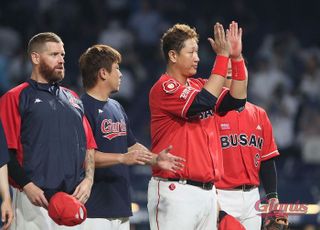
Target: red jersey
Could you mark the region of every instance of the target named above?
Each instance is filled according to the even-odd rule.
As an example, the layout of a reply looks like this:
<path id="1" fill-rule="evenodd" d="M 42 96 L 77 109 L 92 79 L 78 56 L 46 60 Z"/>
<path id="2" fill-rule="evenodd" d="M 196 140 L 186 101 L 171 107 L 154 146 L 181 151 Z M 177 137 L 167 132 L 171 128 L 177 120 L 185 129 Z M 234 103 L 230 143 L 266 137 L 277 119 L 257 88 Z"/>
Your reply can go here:
<path id="1" fill-rule="evenodd" d="M 195 97 L 203 87 L 206 80 L 190 78 L 187 81 L 188 85 L 182 85 L 173 78 L 165 73 L 154 85 L 151 90 L 149 96 L 149 103 L 151 115 L 151 127 L 152 149 L 153 153 L 158 153 L 172 144 L 173 148 L 169 153 L 186 159 L 184 170 L 176 173 L 162 170 L 158 168 L 153 168 L 153 176 L 165 178 L 181 178 L 204 182 L 211 182 L 219 180 L 223 172 L 222 155 L 217 126 L 214 117 L 213 111 L 209 110 L 201 113 L 199 117 L 188 119 L 186 114 Z"/>
<path id="2" fill-rule="evenodd" d="M 222 189 L 228 189 L 236 187 L 243 184 L 258 185 L 260 184 L 259 173 L 261 161 L 264 161 L 279 155 L 276 144 L 273 137 L 272 126 L 266 113 L 262 108 L 247 102 L 244 109 L 240 112 L 234 110 L 230 111 L 224 116 L 216 116 L 216 120 L 220 131 L 220 139 L 222 148 L 223 156 L 224 174 L 222 178 L 216 185 L 217 188 Z"/>

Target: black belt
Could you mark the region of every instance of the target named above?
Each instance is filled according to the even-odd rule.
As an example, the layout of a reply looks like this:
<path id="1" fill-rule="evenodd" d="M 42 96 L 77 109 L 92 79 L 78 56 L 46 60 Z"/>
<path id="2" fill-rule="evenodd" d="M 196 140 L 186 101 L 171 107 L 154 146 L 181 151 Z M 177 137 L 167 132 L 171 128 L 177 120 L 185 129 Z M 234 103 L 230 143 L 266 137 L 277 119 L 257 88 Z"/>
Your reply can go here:
<path id="1" fill-rule="evenodd" d="M 163 179 L 169 181 L 174 181 L 178 182 L 182 184 L 187 184 L 199 187 L 205 190 L 212 190 L 214 184 L 211 182 L 205 182 L 207 183 L 196 181 L 184 179 L 174 178 L 165 178 L 167 179 Z"/>
<path id="2" fill-rule="evenodd" d="M 246 192 L 250 191 L 258 186 L 254 185 L 250 185 L 245 184 L 238 186 L 232 189 L 237 190 L 241 190 L 245 192 Z"/>

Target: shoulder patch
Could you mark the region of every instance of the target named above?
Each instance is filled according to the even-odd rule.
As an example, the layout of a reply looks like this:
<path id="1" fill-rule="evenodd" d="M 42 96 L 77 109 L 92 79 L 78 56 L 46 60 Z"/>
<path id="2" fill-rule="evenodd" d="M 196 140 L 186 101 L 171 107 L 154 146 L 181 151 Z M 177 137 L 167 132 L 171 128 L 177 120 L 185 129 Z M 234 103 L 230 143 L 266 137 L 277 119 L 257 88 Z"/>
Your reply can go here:
<path id="1" fill-rule="evenodd" d="M 162 87 L 163 85 L 163 90 L 168 94 L 172 94 L 179 88 L 180 84 L 176 81 L 172 79 L 168 79 L 170 80 L 163 82 Z"/>

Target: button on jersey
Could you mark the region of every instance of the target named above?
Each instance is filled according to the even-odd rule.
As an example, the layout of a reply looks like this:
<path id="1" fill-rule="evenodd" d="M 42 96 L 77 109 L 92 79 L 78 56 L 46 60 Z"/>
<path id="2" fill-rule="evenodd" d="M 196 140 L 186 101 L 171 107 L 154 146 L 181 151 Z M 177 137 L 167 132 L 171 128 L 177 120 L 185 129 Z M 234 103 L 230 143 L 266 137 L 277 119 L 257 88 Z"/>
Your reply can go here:
<path id="1" fill-rule="evenodd" d="M 173 173 L 168 171 L 161 170 L 158 168 L 153 168 L 153 175 L 165 178 L 183 178 L 206 182 L 218 180 L 223 172 L 222 163 L 221 148 L 219 142 L 218 130 L 216 128 L 213 111 L 209 110 L 201 113 L 199 117 L 188 119 L 186 114 L 195 97 L 203 87 L 205 80 L 189 78 L 186 85 L 182 85 L 173 78 L 165 74 L 155 83 L 150 92 L 149 99 L 149 103 L 151 115 L 151 126 L 152 152 L 158 153 L 172 144 L 173 148 L 170 152 L 175 155 L 186 159 L 185 167 L 182 172 Z"/>
<path id="2" fill-rule="evenodd" d="M 247 102 L 244 109 L 240 112 L 234 110 L 229 112 L 224 116 L 216 116 L 216 120 L 220 131 L 220 139 L 223 155 L 224 175 L 220 181 L 216 183 L 216 187 L 222 189 L 233 188 L 243 184 L 260 185 L 259 174 L 260 166 L 261 162 L 272 158 L 279 155 L 276 144 L 273 137 L 271 124 L 265 111 L 261 108 L 248 102 Z"/>

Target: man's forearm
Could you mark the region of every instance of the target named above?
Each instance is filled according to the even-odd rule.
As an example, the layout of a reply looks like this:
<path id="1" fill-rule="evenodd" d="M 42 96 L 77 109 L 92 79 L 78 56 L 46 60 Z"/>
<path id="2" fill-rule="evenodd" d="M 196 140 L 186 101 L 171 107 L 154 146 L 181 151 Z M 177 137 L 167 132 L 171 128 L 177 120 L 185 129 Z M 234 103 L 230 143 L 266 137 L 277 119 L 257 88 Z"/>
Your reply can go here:
<path id="1" fill-rule="evenodd" d="M 6 164 L 1 167 L 0 168 L 0 192 L 2 200 L 7 200 L 5 199 L 10 198 L 9 188 L 8 181 L 8 175 L 7 166 Z"/>
<path id="2" fill-rule="evenodd" d="M 94 157 L 95 151 L 94 149 L 87 149 L 86 153 L 85 164 L 85 177 L 91 181 L 93 182 L 94 176 L 95 165 L 95 161 Z"/>
<path id="3" fill-rule="evenodd" d="M 232 76 L 232 80 L 230 88 L 230 93 L 234 98 L 239 99 L 243 99 L 247 98 L 247 91 L 248 77 L 248 73 L 247 69 L 245 65 L 245 62 L 242 56 L 242 55 L 239 57 L 231 60 Z"/>

